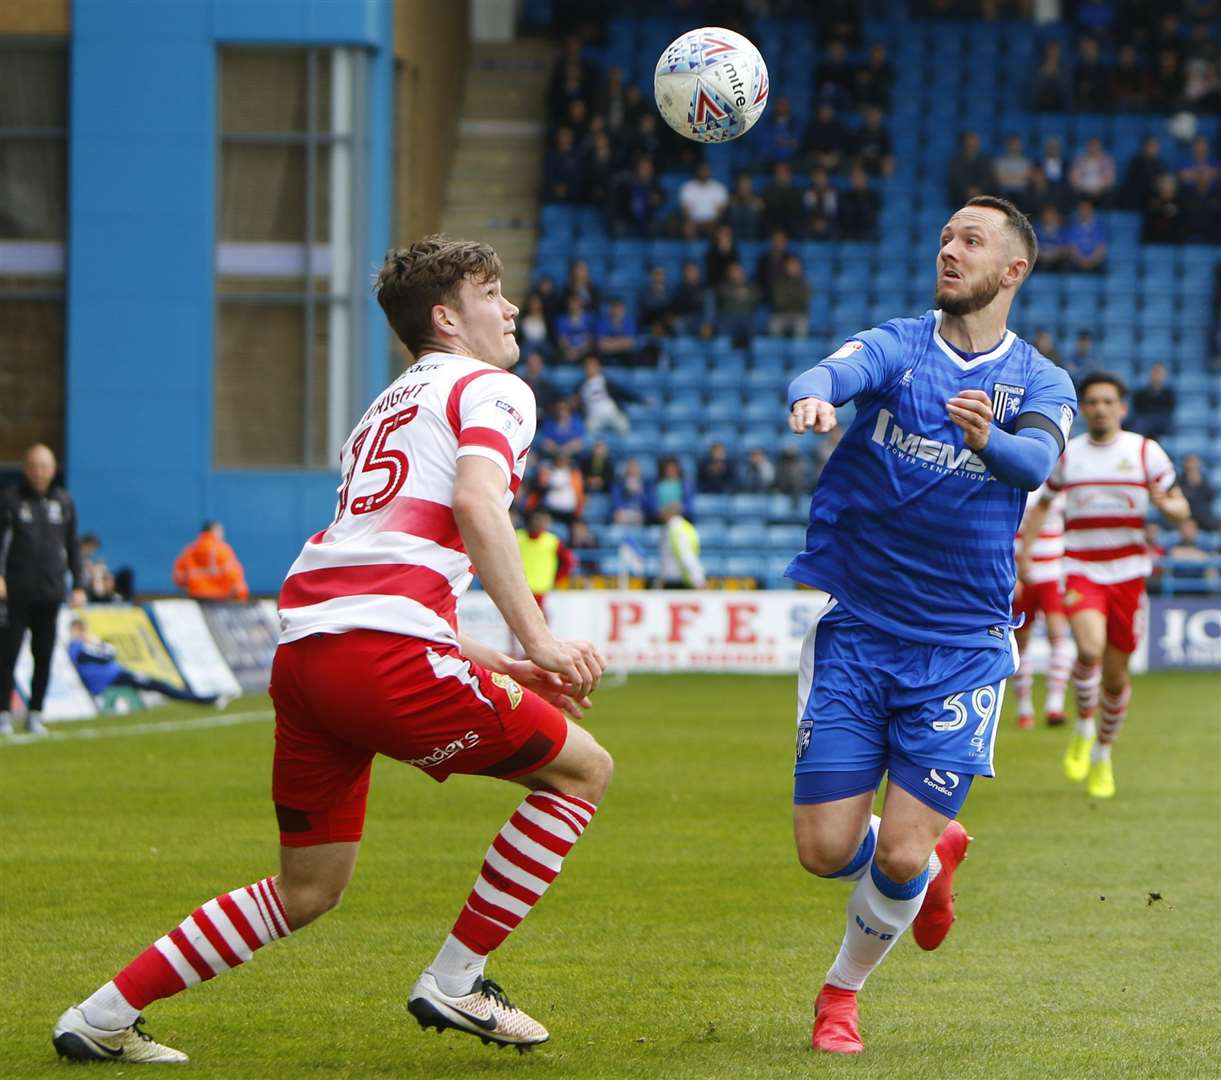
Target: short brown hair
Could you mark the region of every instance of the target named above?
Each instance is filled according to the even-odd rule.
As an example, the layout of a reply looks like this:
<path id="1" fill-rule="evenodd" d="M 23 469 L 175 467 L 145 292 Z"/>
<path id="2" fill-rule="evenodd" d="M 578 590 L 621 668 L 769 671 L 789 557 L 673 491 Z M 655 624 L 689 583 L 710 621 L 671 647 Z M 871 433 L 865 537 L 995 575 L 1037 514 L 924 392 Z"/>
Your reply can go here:
<path id="1" fill-rule="evenodd" d="M 1005 216 L 1008 227 L 1017 235 L 1025 251 L 1029 263 L 1025 278 L 1033 271 L 1038 255 L 1038 243 L 1034 229 L 1027 216 L 1010 201 L 1001 197 L 988 195 L 980 195 L 971 198 L 966 202 L 965 206 L 979 206 L 996 209 L 1002 212 Z"/>
<path id="2" fill-rule="evenodd" d="M 407 248 L 393 249 L 387 252 L 384 263 L 375 280 L 374 289 L 377 299 L 397 337 L 417 357 L 430 338 L 432 330 L 432 308 L 438 304 L 453 304 L 462 281 L 469 277 L 476 285 L 500 279 L 503 267 L 500 258 L 489 245 L 435 234 L 425 237 Z"/>

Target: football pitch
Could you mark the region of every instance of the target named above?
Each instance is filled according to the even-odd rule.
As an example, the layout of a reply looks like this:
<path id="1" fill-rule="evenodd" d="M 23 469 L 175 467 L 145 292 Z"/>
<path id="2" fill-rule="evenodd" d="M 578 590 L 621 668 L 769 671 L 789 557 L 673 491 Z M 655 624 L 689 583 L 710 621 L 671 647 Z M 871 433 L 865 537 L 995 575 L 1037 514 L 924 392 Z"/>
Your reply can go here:
<path id="1" fill-rule="evenodd" d="M 847 885 L 810 878 L 796 864 L 790 833 L 794 681 L 787 678 L 716 676 L 631 677 L 624 686 L 602 690 L 587 722 L 616 758 L 617 773 L 606 801 L 553 889 L 489 964 L 489 975 L 551 1031 L 552 1041 L 524 1057 L 451 1032 L 421 1032 L 402 1007 L 408 988 L 436 951 L 474 880 L 483 852 L 520 795 L 506 784 L 460 777 L 439 786 L 409 767 L 379 760 L 357 874 L 340 909 L 236 971 L 148 1009 L 151 1034 L 189 1054 L 195 1077 L 801 1077 L 1216 1077 L 1221 1063 L 1221 687 L 1215 672 L 1141 676 L 1116 756 L 1117 798 L 1097 804 L 1061 776 L 1064 730 L 1017 731 L 1008 707 L 997 744 L 998 780 L 977 782 L 962 819 L 977 840 L 956 881 L 959 919 L 942 949 L 929 955 L 903 939 L 860 995 L 865 1053 L 856 1059 L 815 1055 L 809 1048 L 811 1003 L 840 940 Z M 0 746 L 0 986 L 0 1077 L 64 1076 L 49 1041 L 53 1020 L 202 902 L 274 871 L 277 836 L 268 793 L 272 732 L 266 699 L 248 698 L 230 705 L 231 726 L 155 726 L 164 721 L 216 720 L 216 713 L 169 707 L 127 718 L 58 727 L 59 736 L 38 744 Z"/>

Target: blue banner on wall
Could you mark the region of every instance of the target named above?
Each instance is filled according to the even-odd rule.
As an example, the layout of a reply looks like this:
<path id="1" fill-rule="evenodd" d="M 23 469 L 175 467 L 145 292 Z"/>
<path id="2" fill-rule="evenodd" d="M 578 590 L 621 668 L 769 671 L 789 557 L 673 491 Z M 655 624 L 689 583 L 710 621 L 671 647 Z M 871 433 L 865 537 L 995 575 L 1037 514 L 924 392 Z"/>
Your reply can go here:
<path id="1" fill-rule="evenodd" d="M 273 656 L 278 642 L 279 626 L 261 602 L 248 604 L 230 603 L 200 603 L 207 625 L 223 656 L 245 693 L 259 693 L 267 691 Z"/>
<path id="2" fill-rule="evenodd" d="M 1148 666 L 1150 670 L 1169 668 L 1221 668 L 1221 597 L 1184 597 L 1178 598 L 1156 597 L 1150 600 L 1148 644 Z"/>

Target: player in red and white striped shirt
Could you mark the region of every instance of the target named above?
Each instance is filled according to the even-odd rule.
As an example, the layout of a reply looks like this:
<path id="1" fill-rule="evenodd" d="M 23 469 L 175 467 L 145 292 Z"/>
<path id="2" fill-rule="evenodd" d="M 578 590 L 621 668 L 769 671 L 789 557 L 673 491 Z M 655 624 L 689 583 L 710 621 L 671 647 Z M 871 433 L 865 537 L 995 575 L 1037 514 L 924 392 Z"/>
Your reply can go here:
<path id="1" fill-rule="evenodd" d="M 1064 760 L 1066 775 L 1073 781 L 1087 780 L 1087 790 L 1092 797 L 1109 798 L 1116 792 L 1110 750 L 1125 717 L 1131 694 L 1128 670 L 1131 653 L 1137 648 L 1141 606 L 1152 563 L 1144 532 L 1146 516 L 1151 507 L 1175 524 L 1189 516 L 1188 502 L 1175 484 L 1175 473 L 1167 454 L 1155 441 L 1121 428 L 1127 412 L 1127 390 L 1122 380 L 1108 372 L 1087 376 L 1079 391 L 1081 414 L 1087 422 L 1087 434 L 1071 439 L 1047 484 L 1048 492 L 1027 519 L 1030 531 L 1041 529 L 1050 494 L 1065 493 L 1065 605 L 1078 651 L 1073 673 L 1079 719 Z M 1102 713 L 1096 733 L 1094 718 L 1101 685 Z"/>
<path id="2" fill-rule="evenodd" d="M 1043 612 L 1050 650 L 1044 708 L 1048 725 L 1056 726 L 1064 723 L 1064 698 L 1072 661 L 1073 647 L 1067 619 L 1063 608 L 1062 585 L 1064 543 L 1063 496 L 1049 496 L 1050 505 L 1040 530 L 1025 543 L 1025 520 L 1018 534 L 1018 586 L 1014 600 L 1014 613 L 1025 617 L 1024 624 L 1013 633 L 1019 652 L 1019 668 L 1013 679 L 1017 695 L 1018 726 L 1026 730 L 1034 726 L 1033 693 L 1033 672 L 1027 651 L 1036 616 Z M 1045 485 L 1028 496 L 1027 513 L 1032 513 L 1047 490 Z"/>
<path id="3" fill-rule="evenodd" d="M 185 1061 L 185 1055 L 147 1039 L 135 1025 L 144 1006 L 240 965 L 259 948 L 298 930 L 337 904 L 352 875 L 363 827 L 372 758 L 379 752 L 415 766 L 440 782 L 456 772 L 513 780 L 530 790 L 489 847 L 477 880 L 441 950 L 411 990 L 407 1007 L 422 1027 L 452 1028 L 498 1043 L 527 1047 L 548 1039 L 547 1029 L 510 1003 L 499 986 L 484 977 L 485 962 L 545 892 L 597 808 L 611 776 L 611 759 L 590 734 L 563 715 L 581 716 L 605 664 L 593 644 L 554 638 L 527 583 L 508 511 L 535 431 L 535 403 L 529 386 L 507 370 L 516 361 L 515 307 L 500 294 L 500 260 L 487 245 L 432 237 L 388 255 L 378 280 L 378 299 L 398 337 L 418 359 L 371 404 L 342 449 L 339 497 L 332 525 L 309 539 L 289 571 L 280 595 L 282 634 L 270 682 L 277 720 L 272 789 L 281 836 L 280 874 L 210 900 L 86 1000 L 62 1014 L 52 1037 L 61 1055 L 80 1060 Z M 460 634 L 455 605 L 472 580 L 472 564 L 529 659 L 514 660 Z"/>

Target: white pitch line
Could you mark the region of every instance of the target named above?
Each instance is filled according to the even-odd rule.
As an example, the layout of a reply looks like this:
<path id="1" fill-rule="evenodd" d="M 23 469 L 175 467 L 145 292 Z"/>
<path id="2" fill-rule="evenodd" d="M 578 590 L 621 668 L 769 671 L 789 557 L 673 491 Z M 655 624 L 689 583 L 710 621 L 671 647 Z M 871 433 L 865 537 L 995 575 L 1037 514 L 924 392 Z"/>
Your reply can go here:
<path id="1" fill-rule="evenodd" d="M 14 746 L 38 744 L 50 742 L 93 739 L 207 729 L 241 725 L 271 718 L 275 715 L 271 709 L 218 715 L 181 720 L 153 721 L 127 725 L 57 730 L 58 725 L 49 728 L 47 735 L 15 734 L 6 738 L 0 736 L 0 746 Z"/>

